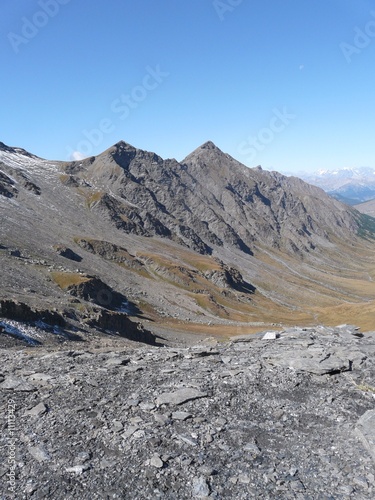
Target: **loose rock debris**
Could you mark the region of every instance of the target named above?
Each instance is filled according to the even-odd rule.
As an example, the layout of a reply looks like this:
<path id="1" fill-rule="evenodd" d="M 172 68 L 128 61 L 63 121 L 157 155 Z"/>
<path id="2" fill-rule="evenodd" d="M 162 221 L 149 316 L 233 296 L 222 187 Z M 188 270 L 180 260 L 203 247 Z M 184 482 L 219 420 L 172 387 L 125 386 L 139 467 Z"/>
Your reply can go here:
<path id="1" fill-rule="evenodd" d="M 339 327 L 291 328 L 265 340 L 263 335 L 207 345 L 180 347 L 126 346 L 111 352 L 90 347 L 80 350 L 48 350 L 43 347 L 1 350 L 0 391 L 3 413 L 0 447 L 4 457 L 0 464 L 3 498 L 7 498 L 7 447 L 10 437 L 15 438 L 17 498 L 34 499 L 114 499 L 179 499 L 201 498 L 224 499 L 342 499 L 346 498 L 371 499 L 375 496 L 374 410 L 375 406 L 375 332 L 360 334 L 352 325 Z M 14 411 L 14 426 L 7 417 Z"/>

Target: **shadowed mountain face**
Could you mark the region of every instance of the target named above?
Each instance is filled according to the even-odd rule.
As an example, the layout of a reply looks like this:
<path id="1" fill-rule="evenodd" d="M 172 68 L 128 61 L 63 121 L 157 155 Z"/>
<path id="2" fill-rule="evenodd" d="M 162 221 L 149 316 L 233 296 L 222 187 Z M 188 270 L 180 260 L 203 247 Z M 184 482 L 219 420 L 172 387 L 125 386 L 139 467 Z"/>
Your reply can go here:
<path id="1" fill-rule="evenodd" d="M 0 143 L 0 259 L 4 268 L 0 298 L 12 297 L 39 309 L 53 308 L 88 325 L 93 324 L 92 318 L 138 311 L 140 316 L 165 324 L 170 321 L 184 325 L 217 323 L 237 331 L 244 324 L 276 322 L 303 323 L 316 322 L 317 317 L 327 322 L 344 321 L 340 306 L 346 303 L 347 323 L 353 317 L 372 318 L 375 273 L 372 264 L 374 248 L 370 240 L 373 225 L 358 212 L 332 199 L 320 189 L 295 178 L 244 166 L 208 141 L 180 162 L 167 159 L 120 142 L 98 156 L 75 162 L 52 162 Z M 364 315 L 363 304 L 369 309 Z"/>

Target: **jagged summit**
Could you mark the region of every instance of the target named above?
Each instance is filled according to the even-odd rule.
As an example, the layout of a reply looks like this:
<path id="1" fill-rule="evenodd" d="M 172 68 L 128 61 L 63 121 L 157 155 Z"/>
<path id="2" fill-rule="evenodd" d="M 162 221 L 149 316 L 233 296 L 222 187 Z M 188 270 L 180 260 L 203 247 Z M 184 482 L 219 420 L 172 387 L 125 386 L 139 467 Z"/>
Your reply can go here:
<path id="1" fill-rule="evenodd" d="M 211 141 L 208 141 L 203 144 L 190 153 L 183 161 L 184 162 L 194 159 L 204 158 L 203 159 L 208 158 L 212 159 L 217 158 L 224 158 L 222 157 L 230 158 L 230 156 L 225 153 Z"/>
<path id="2" fill-rule="evenodd" d="M 202 150 L 214 150 L 218 152 L 223 153 L 211 140 L 207 141 L 203 144 L 194 150 L 194 152 L 196 152 Z"/>
<path id="3" fill-rule="evenodd" d="M 138 149 L 137 148 L 130 144 L 122 140 L 120 140 L 101 154 L 106 154 L 107 152 L 118 151 L 118 152 L 125 151 L 135 151 Z"/>

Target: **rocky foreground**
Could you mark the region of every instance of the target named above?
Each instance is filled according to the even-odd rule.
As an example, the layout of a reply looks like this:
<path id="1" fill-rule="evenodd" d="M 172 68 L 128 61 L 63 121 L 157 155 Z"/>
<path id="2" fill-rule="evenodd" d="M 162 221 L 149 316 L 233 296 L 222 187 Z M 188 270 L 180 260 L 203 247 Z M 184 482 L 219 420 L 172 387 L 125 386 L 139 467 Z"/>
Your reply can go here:
<path id="1" fill-rule="evenodd" d="M 0 350 L 0 394 L 2 402 L 1 461 L 2 498 L 43 499 L 182 499 L 199 498 L 228 499 L 369 499 L 375 497 L 375 332 L 362 334 L 356 328 L 344 325 L 334 328 L 289 329 L 220 343 L 210 339 L 185 347 L 160 347 L 125 344 L 109 349 L 94 343 L 87 347 L 85 343 L 67 343 L 67 350 L 47 349 L 43 347 L 12 348 Z M 12 453 L 15 456 L 12 479 Z"/>

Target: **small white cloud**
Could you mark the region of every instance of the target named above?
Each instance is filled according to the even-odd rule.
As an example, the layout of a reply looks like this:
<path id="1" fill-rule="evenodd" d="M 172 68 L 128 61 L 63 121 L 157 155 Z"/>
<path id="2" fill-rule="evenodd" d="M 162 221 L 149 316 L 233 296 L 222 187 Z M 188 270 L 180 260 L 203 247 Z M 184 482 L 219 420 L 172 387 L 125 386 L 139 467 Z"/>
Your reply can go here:
<path id="1" fill-rule="evenodd" d="M 78 161 L 82 160 L 86 158 L 87 157 L 80 152 L 81 151 L 75 151 L 70 155 L 70 159 L 74 161 Z"/>
<path id="2" fill-rule="evenodd" d="M 304 65 L 300 65 L 299 68 L 300 72 L 301 71 L 304 69 Z"/>

